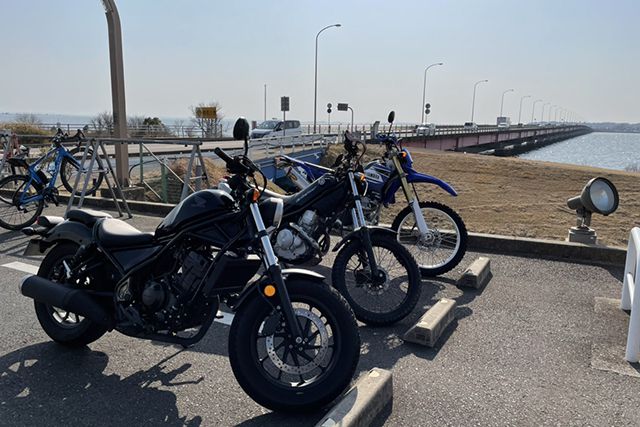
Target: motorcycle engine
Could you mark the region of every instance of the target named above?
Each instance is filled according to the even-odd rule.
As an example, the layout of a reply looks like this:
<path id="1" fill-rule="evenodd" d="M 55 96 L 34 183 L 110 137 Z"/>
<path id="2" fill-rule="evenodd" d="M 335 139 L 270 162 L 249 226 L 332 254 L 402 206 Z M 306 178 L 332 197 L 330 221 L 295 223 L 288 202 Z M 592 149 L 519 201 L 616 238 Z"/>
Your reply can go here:
<path id="1" fill-rule="evenodd" d="M 183 305 L 180 301 L 184 301 L 194 292 L 207 271 L 212 259 L 206 252 L 190 251 L 184 256 L 180 271 L 176 274 L 169 274 L 149 281 L 144 284 L 141 296 L 143 307 L 142 313 L 150 320 L 157 325 L 158 329 L 178 330 L 200 324 L 206 313 L 208 303 Z"/>
<path id="2" fill-rule="evenodd" d="M 300 218 L 297 223 L 290 223 L 279 230 L 275 236 L 274 249 L 276 255 L 286 261 L 294 263 L 304 262 L 312 258 L 320 249 L 318 244 L 314 237 L 319 225 L 319 218 L 315 211 L 307 210 Z"/>

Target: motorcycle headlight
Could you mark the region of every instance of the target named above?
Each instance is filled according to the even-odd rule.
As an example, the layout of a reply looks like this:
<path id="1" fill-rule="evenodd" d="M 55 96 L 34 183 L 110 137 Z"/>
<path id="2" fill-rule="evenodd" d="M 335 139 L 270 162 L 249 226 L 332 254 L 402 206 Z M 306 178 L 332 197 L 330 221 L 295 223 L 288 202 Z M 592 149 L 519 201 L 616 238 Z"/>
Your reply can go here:
<path id="1" fill-rule="evenodd" d="M 259 208 L 263 221 L 268 232 L 278 228 L 281 222 L 283 214 L 283 200 L 275 197 L 271 197 L 264 200 L 259 203 Z"/>

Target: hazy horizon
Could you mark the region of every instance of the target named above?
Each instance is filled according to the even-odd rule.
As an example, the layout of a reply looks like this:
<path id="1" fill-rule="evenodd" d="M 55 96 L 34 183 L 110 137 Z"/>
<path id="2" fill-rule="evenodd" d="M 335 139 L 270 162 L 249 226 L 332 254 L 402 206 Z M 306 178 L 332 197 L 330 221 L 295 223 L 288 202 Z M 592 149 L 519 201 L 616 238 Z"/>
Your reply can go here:
<path id="1" fill-rule="evenodd" d="M 640 32 L 634 21 L 640 14 L 640 3 L 628 0 L 610 2 L 576 1 L 526 3 L 503 1 L 410 1 L 390 2 L 368 1 L 311 3 L 287 1 L 272 3 L 253 1 L 221 4 L 198 0 L 182 2 L 140 0 L 132 3 L 119 0 L 118 5 L 122 22 L 128 115 L 188 118 L 190 106 L 212 100 L 220 101 L 227 119 L 242 115 L 257 121 L 263 118 L 263 84 L 268 84 L 268 117 L 279 117 L 279 97 L 291 96 L 291 117 L 307 122 L 313 121 L 314 40 L 317 32 L 326 25 L 341 23 L 343 27 L 329 29 L 320 35 L 318 70 L 318 121 L 326 121 L 326 102 L 334 103 L 332 122 L 349 122 L 350 114 L 335 111 L 335 103 L 347 102 L 354 107 L 356 123 L 384 120 L 388 111 L 394 108 L 398 122 L 419 122 L 421 113 L 423 67 L 441 60 L 445 65 L 429 69 L 426 100 L 433 105 L 429 120 L 439 123 L 461 123 L 470 119 L 473 83 L 484 78 L 490 81 L 477 87 L 475 122 L 494 123 L 499 111 L 502 91 L 515 88 L 505 96 L 504 113 L 517 122 L 520 96 L 533 95 L 524 102 L 522 122 L 531 120 L 531 99 L 541 99 L 571 110 L 588 122 L 638 123 L 640 57 L 637 44 Z M 108 46 L 106 20 L 100 2 L 27 0 L 20 2 L 4 2 L 0 7 L 4 21 L 0 31 L 5 59 L 0 80 L 0 111 L 88 115 L 111 110 Z M 535 116 L 539 120 L 541 106 L 539 102 Z"/>

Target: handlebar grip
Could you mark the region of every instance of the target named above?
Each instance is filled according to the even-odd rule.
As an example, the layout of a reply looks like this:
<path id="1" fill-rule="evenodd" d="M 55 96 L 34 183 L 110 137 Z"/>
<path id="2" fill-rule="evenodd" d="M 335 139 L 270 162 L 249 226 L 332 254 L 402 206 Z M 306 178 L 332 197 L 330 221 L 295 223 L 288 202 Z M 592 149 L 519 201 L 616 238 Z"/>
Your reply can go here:
<path id="1" fill-rule="evenodd" d="M 233 159 L 228 155 L 221 148 L 217 147 L 214 148 L 214 153 L 224 161 L 229 164 L 233 162 Z"/>

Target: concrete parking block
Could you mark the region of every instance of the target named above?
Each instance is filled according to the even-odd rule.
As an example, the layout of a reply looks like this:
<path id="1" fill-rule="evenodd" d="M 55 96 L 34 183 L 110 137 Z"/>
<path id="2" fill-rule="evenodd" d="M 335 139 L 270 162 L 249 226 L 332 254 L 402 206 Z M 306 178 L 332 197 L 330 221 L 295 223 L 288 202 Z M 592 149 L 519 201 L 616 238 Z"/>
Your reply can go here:
<path id="1" fill-rule="evenodd" d="M 431 347 L 434 347 L 439 338 L 447 327 L 455 318 L 455 311 L 456 303 L 454 300 L 443 298 L 426 312 L 415 325 L 410 328 L 403 336 L 403 340 Z"/>
<path id="2" fill-rule="evenodd" d="M 331 410 L 331 411 L 316 424 L 316 427 L 362 427 L 369 426 L 383 410 L 388 404 L 392 403 L 393 395 L 392 374 L 390 371 L 378 368 L 374 368 L 367 373 L 361 376 L 355 384 Z"/>
<path id="3" fill-rule="evenodd" d="M 487 257 L 479 257 L 466 269 L 460 278 L 457 283 L 458 286 L 476 288 L 474 289 L 479 289 L 485 286 L 491 280 L 490 259 Z"/>

